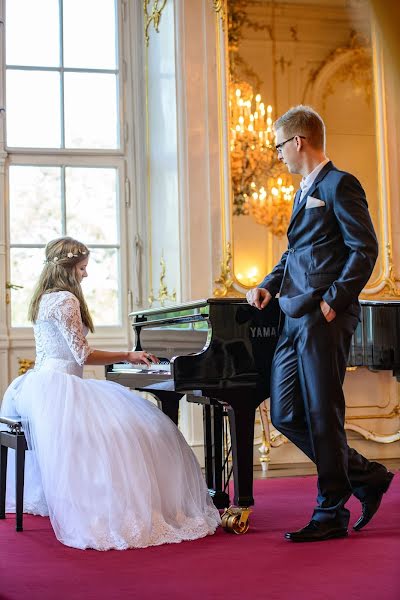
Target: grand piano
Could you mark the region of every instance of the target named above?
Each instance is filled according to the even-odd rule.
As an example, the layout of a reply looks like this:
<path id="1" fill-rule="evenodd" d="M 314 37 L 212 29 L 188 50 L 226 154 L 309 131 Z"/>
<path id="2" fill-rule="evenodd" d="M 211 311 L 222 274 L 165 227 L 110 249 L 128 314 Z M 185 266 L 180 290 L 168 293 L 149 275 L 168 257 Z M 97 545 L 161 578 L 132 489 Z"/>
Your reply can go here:
<path id="1" fill-rule="evenodd" d="M 139 369 L 120 364 L 112 365 L 107 369 L 106 378 L 125 385 L 151 392 L 158 400 L 163 411 L 177 424 L 179 399 L 186 394 L 186 399 L 203 405 L 205 463 L 205 477 L 216 507 L 225 508 L 230 505 L 226 475 L 227 451 L 223 433 L 224 414 L 228 417 L 230 430 L 230 443 L 233 471 L 235 505 L 246 508 L 254 504 L 253 491 L 253 446 L 255 411 L 260 402 L 269 396 L 271 364 L 283 320 L 278 301 L 273 300 L 263 312 L 252 307 L 243 299 L 216 299 L 212 298 L 173 307 L 145 310 L 131 314 L 136 336 L 135 350 L 142 350 L 142 336 L 147 328 L 184 328 L 189 326 L 203 329 L 205 344 L 197 353 L 172 357 L 167 368 Z M 247 527 L 240 512 L 241 523 Z M 151 350 L 146 343 L 146 350 Z"/>
<path id="2" fill-rule="evenodd" d="M 231 451 L 234 486 L 233 504 L 241 508 L 228 510 L 225 522 L 228 528 L 238 533 L 247 532 L 249 507 L 254 504 L 253 491 L 253 445 L 255 412 L 258 405 L 269 396 L 272 359 L 284 319 L 277 300 L 273 300 L 262 312 L 251 306 L 243 299 L 234 298 L 216 299 L 212 298 L 171 307 L 151 309 L 135 312 L 130 315 L 136 336 L 135 350 L 142 349 L 143 331 L 157 328 L 183 328 L 189 332 L 196 328 L 204 331 L 204 346 L 195 353 L 175 356 L 150 369 L 118 363 L 107 367 L 106 378 L 127 386 L 151 392 L 157 399 L 162 410 L 177 424 L 179 402 L 184 394 L 188 401 L 203 404 L 205 467 L 206 481 L 217 508 L 226 508 L 231 504 L 228 493 L 227 456 Z M 348 363 L 352 367 L 367 367 L 372 370 L 391 370 L 400 382 L 400 302 L 361 301 L 361 319 L 352 340 Z M 230 446 L 228 450 L 223 426 L 225 414 L 229 420 Z M 153 350 L 146 343 L 146 350 Z"/>

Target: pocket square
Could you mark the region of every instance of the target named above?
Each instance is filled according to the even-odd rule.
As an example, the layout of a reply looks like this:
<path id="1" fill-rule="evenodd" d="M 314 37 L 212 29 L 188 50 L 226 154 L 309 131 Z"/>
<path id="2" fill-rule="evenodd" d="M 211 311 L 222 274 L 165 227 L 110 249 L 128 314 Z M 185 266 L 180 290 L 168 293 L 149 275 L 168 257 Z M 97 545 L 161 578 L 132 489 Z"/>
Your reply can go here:
<path id="1" fill-rule="evenodd" d="M 311 196 L 310 195 L 307 199 L 306 205 L 305 208 L 307 209 L 312 208 L 325 206 L 325 201 L 322 200 Z"/>

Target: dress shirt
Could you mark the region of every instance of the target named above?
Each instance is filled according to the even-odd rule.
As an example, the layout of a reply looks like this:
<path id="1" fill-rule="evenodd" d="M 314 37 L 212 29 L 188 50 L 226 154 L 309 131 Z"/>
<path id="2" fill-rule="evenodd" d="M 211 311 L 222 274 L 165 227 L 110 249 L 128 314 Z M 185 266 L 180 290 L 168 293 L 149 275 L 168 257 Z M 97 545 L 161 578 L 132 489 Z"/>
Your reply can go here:
<path id="1" fill-rule="evenodd" d="M 310 172 L 305 178 L 304 176 L 300 182 L 301 195 L 298 202 L 300 203 L 311 187 L 313 183 L 317 176 L 324 166 L 331 160 L 327 158 L 316 166 L 312 172 Z"/>

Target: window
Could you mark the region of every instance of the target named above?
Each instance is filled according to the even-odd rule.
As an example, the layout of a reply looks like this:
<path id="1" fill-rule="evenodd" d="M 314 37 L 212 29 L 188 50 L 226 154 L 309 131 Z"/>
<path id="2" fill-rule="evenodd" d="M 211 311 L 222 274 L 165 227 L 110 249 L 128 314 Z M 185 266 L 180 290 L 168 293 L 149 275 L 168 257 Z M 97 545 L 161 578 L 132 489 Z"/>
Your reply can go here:
<path id="1" fill-rule="evenodd" d="M 85 241 L 92 251 L 88 270 L 90 277 L 83 283 L 86 297 L 96 325 L 117 325 L 121 322 L 117 290 L 119 286 L 119 221 L 117 197 L 118 183 L 118 173 L 116 168 L 11 165 L 9 171 L 10 238 L 10 254 L 11 282 L 23 283 L 23 288 L 14 291 L 11 307 L 12 323 L 15 327 L 27 325 L 27 307 L 43 263 L 44 247 L 48 240 L 64 235 L 69 235 Z"/>
<path id="2" fill-rule="evenodd" d="M 121 20 L 119 16 L 120 3 L 115 0 L 6 0 L 6 130 L 10 263 L 9 280 L 16 287 L 11 290 L 11 326 L 16 327 L 27 326 L 27 306 L 42 266 L 46 241 L 64 235 L 69 235 L 87 244 L 92 252 L 88 270 L 90 277 L 82 283 L 96 326 L 120 326 L 122 321 L 122 293 L 126 285 L 122 273 L 125 218 L 124 178 L 125 151 L 121 133 L 124 129 L 122 100 L 124 83 L 120 76 Z"/>
<path id="3" fill-rule="evenodd" d="M 21 0 L 8 0 L 6 12 L 6 53 L 7 69 L 6 92 L 7 120 L 7 146 L 22 148 L 109 149 L 119 148 L 118 89 L 118 54 L 116 50 L 117 27 L 116 0 Z"/>

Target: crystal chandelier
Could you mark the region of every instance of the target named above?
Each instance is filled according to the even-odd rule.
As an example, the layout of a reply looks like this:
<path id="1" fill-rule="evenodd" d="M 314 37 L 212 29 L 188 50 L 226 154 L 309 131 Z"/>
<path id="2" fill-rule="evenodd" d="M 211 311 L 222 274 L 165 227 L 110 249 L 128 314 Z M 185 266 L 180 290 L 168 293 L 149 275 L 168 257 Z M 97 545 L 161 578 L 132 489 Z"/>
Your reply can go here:
<path id="1" fill-rule="evenodd" d="M 292 204 L 294 189 L 290 175 L 286 173 L 283 173 L 276 178 L 269 177 L 269 194 L 263 186 L 258 192 L 253 192 L 250 201 L 250 211 L 257 223 L 267 226 L 275 236 L 281 237 L 286 233 L 292 212 Z"/>
<path id="2" fill-rule="evenodd" d="M 231 81 L 230 90 L 230 158 L 233 195 L 233 215 L 252 215 L 258 223 L 264 225 L 275 235 L 279 237 L 285 235 L 290 219 L 294 189 L 291 177 L 278 159 L 274 143 L 274 135 L 272 125 L 272 108 L 269 104 L 266 109 L 259 93 L 254 98 L 253 89 L 248 83 Z"/>

